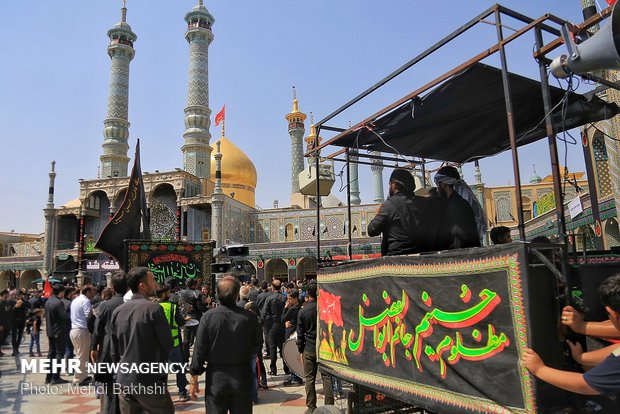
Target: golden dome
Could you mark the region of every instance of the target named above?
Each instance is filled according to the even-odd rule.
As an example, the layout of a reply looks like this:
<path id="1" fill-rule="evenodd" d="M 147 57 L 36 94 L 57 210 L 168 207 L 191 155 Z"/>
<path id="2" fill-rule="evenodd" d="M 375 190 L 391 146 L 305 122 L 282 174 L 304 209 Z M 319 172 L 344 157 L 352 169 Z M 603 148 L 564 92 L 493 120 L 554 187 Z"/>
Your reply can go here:
<path id="1" fill-rule="evenodd" d="M 81 207 L 81 200 L 78 198 L 71 200 L 61 206 L 64 208 L 70 209 L 68 208 L 76 208 Z"/>
<path id="2" fill-rule="evenodd" d="M 307 149 L 308 151 L 315 147 L 314 146 L 314 145 L 317 138 L 316 129 L 316 128 L 313 122 L 310 127 L 310 134 L 306 137 L 304 139 L 307 145 Z M 318 143 L 320 144 L 323 138 L 319 136 L 318 139 Z"/>
<path id="3" fill-rule="evenodd" d="M 257 182 L 257 174 L 255 166 L 247 155 L 233 143 L 225 137 L 222 136 L 219 140 L 221 144 L 220 150 L 222 154 L 222 159 L 221 161 L 222 167 L 221 181 L 223 193 L 229 196 L 234 193 L 233 198 L 251 207 L 255 207 L 255 190 Z M 211 155 L 211 178 L 214 182 L 216 176 L 215 171 L 216 167 L 215 154 L 217 150 L 217 143 L 212 144 L 214 149 Z"/>

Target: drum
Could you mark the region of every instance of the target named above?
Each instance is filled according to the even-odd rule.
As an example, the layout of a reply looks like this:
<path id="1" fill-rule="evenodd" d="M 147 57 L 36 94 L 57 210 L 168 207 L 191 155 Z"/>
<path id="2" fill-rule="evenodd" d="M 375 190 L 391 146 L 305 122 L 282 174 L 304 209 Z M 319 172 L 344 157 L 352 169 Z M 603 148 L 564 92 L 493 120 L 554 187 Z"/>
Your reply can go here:
<path id="1" fill-rule="evenodd" d="M 195 319 L 190 319 L 185 321 L 185 325 L 183 326 L 188 327 L 195 326 L 199 324 L 199 321 Z"/>
<path id="2" fill-rule="evenodd" d="M 284 361 L 292 372 L 298 376 L 303 379 L 304 377 L 304 370 L 303 361 L 297 347 L 296 338 L 290 337 L 284 344 L 282 350 L 282 356 Z"/>

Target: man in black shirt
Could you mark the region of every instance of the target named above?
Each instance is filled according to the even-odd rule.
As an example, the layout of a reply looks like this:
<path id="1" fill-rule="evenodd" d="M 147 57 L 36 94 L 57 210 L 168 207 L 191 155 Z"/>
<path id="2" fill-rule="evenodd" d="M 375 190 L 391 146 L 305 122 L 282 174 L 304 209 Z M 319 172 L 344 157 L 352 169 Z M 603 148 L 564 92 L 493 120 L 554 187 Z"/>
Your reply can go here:
<path id="1" fill-rule="evenodd" d="M 251 288 L 249 294 L 248 300 L 252 302 L 256 303 L 258 296 L 261 291 L 259 285 L 258 279 L 254 276 L 251 280 L 250 286 Z"/>
<path id="2" fill-rule="evenodd" d="M 13 310 L 13 319 L 11 329 L 13 352 L 12 356 L 19 356 L 19 345 L 21 344 L 26 323 L 28 310 L 30 307 L 30 303 L 26 300 L 23 292 L 19 291 L 17 294 L 17 298 Z"/>
<path id="3" fill-rule="evenodd" d="M 207 309 L 202 293 L 196 288 L 197 280 L 188 278 L 186 281 L 187 288 L 178 292 L 178 304 L 183 312 L 192 319 L 199 321 L 203 314 Z M 189 362 L 190 353 L 190 349 L 194 343 L 198 326 L 196 325 L 192 325 L 190 326 L 183 326 L 182 331 L 182 337 L 183 341 L 182 346 L 184 362 Z"/>
<path id="4" fill-rule="evenodd" d="M 217 292 L 221 305 L 205 313 L 199 323 L 195 347 L 190 368 L 192 379 L 190 383 L 190 395 L 195 398 L 198 385 L 198 376 L 206 371 L 206 388 L 205 393 L 206 409 L 209 414 L 225 414 L 229 411 L 233 414 L 248 414 L 252 412 L 252 399 L 251 395 L 252 379 L 251 363 L 256 363 L 251 358 L 260 350 L 261 342 L 260 331 L 256 315 L 235 305 L 241 284 L 233 276 L 226 276 L 217 284 Z"/>
<path id="5" fill-rule="evenodd" d="M 64 286 L 59 284 L 53 287 L 53 295 L 47 300 L 45 305 L 46 331 L 49 347 L 47 359 L 51 360 L 56 359 L 59 364 L 64 356 L 66 348 L 66 343 L 68 323 L 70 319 L 64 304 L 61 300 L 64 295 Z M 68 382 L 60 378 L 59 373 L 55 373 L 47 373 L 45 381 L 46 384 L 58 384 Z"/>
<path id="6" fill-rule="evenodd" d="M 8 298 L 9 291 L 6 289 L 0 292 L 0 346 L 4 345 L 4 343 L 10 331 L 10 315 L 9 308 L 10 304 Z M 5 355 L 0 349 L 0 357 Z"/>
<path id="7" fill-rule="evenodd" d="M 285 298 L 281 292 L 281 281 L 275 278 L 272 282 L 273 292 L 266 298 L 261 311 L 261 317 L 264 322 L 269 321 L 269 330 L 268 334 L 269 340 L 270 370 L 270 375 L 277 375 L 277 369 L 276 365 L 278 352 L 279 349 L 281 356 L 285 335 L 285 331 L 284 324 L 282 320 L 282 315 L 284 311 L 285 303 Z M 288 367 L 284 363 L 284 372 L 289 374 Z"/>
<path id="8" fill-rule="evenodd" d="M 113 362 L 111 351 L 112 327 L 111 321 L 114 310 L 124 303 L 124 296 L 128 289 L 127 282 L 127 275 L 122 271 L 117 271 L 111 276 L 111 281 L 115 294 L 111 299 L 101 302 L 97 308 L 97 312 L 95 324 L 91 340 L 91 361 L 95 362 L 108 363 Z M 106 414 L 118 414 L 120 411 L 118 396 L 113 389 L 114 375 L 107 373 L 105 374 L 95 374 L 95 381 L 106 384 L 105 391 L 101 396 L 101 413 Z"/>
<path id="9" fill-rule="evenodd" d="M 261 313 L 264 306 L 265 300 L 269 297 L 271 293 L 268 288 L 268 284 L 266 281 L 262 281 L 260 285 L 261 291 L 257 296 L 255 303 L 259 313 L 260 321 L 264 339 L 265 352 L 263 356 L 267 360 L 270 356 L 269 333 L 271 327 L 271 320 L 264 320 Z"/>
<path id="10" fill-rule="evenodd" d="M 414 195 L 415 187 L 415 180 L 409 171 L 404 169 L 395 169 L 391 175 L 389 182 L 389 198 L 381 205 L 377 214 L 370 223 L 368 227 L 368 236 L 376 236 L 382 233 L 382 255 L 397 255 L 423 252 L 431 249 L 427 241 L 433 218 L 427 213 L 429 200 Z"/>
<path id="11" fill-rule="evenodd" d="M 132 298 L 114 310 L 111 321 L 112 329 L 112 357 L 115 362 L 130 366 L 143 363 L 165 363 L 173 346 L 172 335 L 162 307 L 158 304 L 150 301 L 147 297 L 154 296 L 158 286 L 153 273 L 147 267 L 137 267 L 128 272 L 128 285 L 133 293 Z M 136 413 L 145 411 L 151 414 L 168 414 L 175 411 L 170 394 L 167 388 L 167 375 L 163 373 L 143 373 L 130 370 L 126 372 L 118 371 L 115 382 L 120 385 L 119 403 L 122 414 Z"/>
<path id="12" fill-rule="evenodd" d="M 298 349 L 302 356 L 304 364 L 304 374 L 306 397 L 306 404 L 309 413 L 315 410 L 317 401 L 315 384 L 318 368 L 316 350 L 317 319 L 317 286 L 315 282 L 310 282 L 307 287 L 307 301 L 303 308 L 299 311 L 297 326 L 297 341 Z M 323 388 L 325 399 L 325 405 L 334 405 L 334 399 L 331 376 L 321 373 L 323 384 Z"/>
<path id="13" fill-rule="evenodd" d="M 291 282 L 291 286 L 288 287 L 287 299 L 282 317 L 282 322 L 284 323 L 285 331 L 285 340 L 287 340 L 296 332 L 298 315 L 300 309 L 301 309 L 299 301 L 299 292 Z M 294 386 L 303 384 L 303 380 L 293 372 L 290 373 L 290 378 L 283 383 L 284 386 Z"/>

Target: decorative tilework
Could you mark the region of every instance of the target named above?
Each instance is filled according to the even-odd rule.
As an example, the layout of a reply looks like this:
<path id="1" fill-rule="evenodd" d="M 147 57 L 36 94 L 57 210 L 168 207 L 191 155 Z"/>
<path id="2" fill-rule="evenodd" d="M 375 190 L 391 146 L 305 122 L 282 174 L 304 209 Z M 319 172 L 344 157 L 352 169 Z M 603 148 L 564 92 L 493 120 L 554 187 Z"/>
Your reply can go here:
<path id="1" fill-rule="evenodd" d="M 184 135 L 185 144 L 182 148 L 184 156 L 184 169 L 189 172 L 201 178 L 210 178 L 210 168 L 211 148 L 209 144 L 211 136 L 209 132 L 210 123 L 209 94 L 208 59 L 208 48 L 213 37 L 210 30 L 200 29 L 196 31 L 189 31 L 186 37 L 190 45 L 189 60 L 188 99 L 185 111 L 185 131 Z"/>
<path id="2" fill-rule="evenodd" d="M 618 246 L 620 246 L 620 232 L 619 228 L 618 223 L 615 219 L 612 218 L 607 220 L 605 227 L 605 233 L 607 237 L 608 248 Z"/>
<path id="3" fill-rule="evenodd" d="M 495 206 L 497 217 L 498 222 L 512 221 L 511 214 L 511 203 L 508 197 L 500 197 L 495 201 Z"/>
<path id="4" fill-rule="evenodd" d="M 150 204 L 150 225 L 151 235 L 154 240 L 175 240 L 176 235 L 175 231 L 176 223 L 176 213 L 169 205 L 161 200 L 153 198 Z"/>
<path id="5" fill-rule="evenodd" d="M 112 46 L 107 50 L 112 60 L 111 64 L 107 114 L 104 124 L 104 134 L 103 153 L 100 158 L 101 166 L 101 173 L 103 177 L 127 176 L 129 158 L 127 157 L 129 132 L 128 111 L 129 85 L 129 66 L 133 56 L 133 48 Z"/>
<path id="6" fill-rule="evenodd" d="M 297 128 L 289 129 L 289 133 L 291 140 L 291 193 L 299 193 L 300 189 L 298 175 L 302 172 L 304 168 L 303 145 L 303 136 L 305 131 L 303 127 L 303 123 L 301 123 L 301 128 Z"/>

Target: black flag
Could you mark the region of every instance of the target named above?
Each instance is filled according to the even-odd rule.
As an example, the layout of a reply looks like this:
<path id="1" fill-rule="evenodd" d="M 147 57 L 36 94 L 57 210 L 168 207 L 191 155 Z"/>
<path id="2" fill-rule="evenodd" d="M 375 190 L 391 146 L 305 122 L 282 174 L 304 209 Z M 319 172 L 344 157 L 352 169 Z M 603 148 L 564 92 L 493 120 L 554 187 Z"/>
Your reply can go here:
<path id="1" fill-rule="evenodd" d="M 136 146 L 134 162 L 127 190 L 123 201 L 113 217 L 103 230 L 97 241 L 95 246 L 115 257 L 119 262 L 121 268 L 127 270 L 127 256 L 125 250 L 124 240 L 136 239 L 149 240 L 150 236 L 146 205 L 146 199 L 140 164 L 140 143 L 138 139 Z"/>

